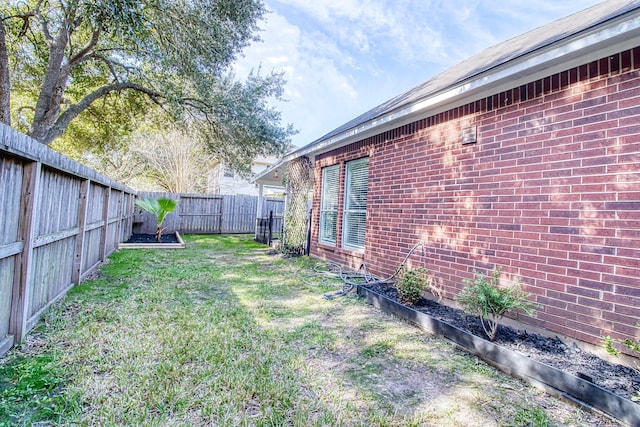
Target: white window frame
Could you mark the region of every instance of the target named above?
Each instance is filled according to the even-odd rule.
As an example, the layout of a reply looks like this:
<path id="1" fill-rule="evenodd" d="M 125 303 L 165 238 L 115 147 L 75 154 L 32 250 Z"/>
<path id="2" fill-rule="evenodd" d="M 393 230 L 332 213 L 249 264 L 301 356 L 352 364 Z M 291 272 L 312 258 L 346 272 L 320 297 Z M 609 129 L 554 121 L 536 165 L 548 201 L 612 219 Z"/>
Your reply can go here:
<path id="1" fill-rule="evenodd" d="M 340 166 L 341 165 L 337 164 L 322 168 L 322 182 L 320 206 L 319 231 L 318 239 L 320 243 L 336 246 L 337 229 L 339 190 Z M 332 233 L 328 233 L 326 223 L 333 216 L 334 227 Z"/>
<path id="2" fill-rule="evenodd" d="M 223 177 L 226 178 L 235 178 L 235 172 L 232 168 L 228 167 L 223 167 Z"/>
<path id="3" fill-rule="evenodd" d="M 344 203 L 342 227 L 342 247 L 359 251 L 364 251 L 365 244 L 366 224 L 366 210 L 368 190 L 368 172 L 369 158 L 366 157 L 355 160 L 346 163 L 345 172 Z M 358 226 L 362 235 L 357 237 L 358 242 L 354 242 L 352 226 Z M 357 187 L 364 191 L 364 205 L 362 202 L 363 196 L 353 195 L 352 192 Z M 354 184 L 353 179 L 365 180 Z M 361 170 L 363 163 L 366 170 L 363 174 Z M 354 177 L 354 170 L 361 169 Z M 361 221 L 352 221 L 357 218 Z"/>

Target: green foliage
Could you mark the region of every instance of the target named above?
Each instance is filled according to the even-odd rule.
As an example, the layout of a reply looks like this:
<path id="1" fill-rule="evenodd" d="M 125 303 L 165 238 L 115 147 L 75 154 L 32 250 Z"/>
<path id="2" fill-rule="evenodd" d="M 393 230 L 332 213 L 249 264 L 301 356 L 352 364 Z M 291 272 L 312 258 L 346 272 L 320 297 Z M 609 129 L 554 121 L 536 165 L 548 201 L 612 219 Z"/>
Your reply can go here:
<path id="1" fill-rule="evenodd" d="M 177 207 L 178 202 L 172 199 L 166 198 L 144 198 L 136 200 L 135 205 L 141 209 L 154 215 L 157 221 L 157 228 L 156 239 L 159 243 L 161 236 L 164 229 L 162 225 L 167 215 L 173 211 Z"/>
<path id="2" fill-rule="evenodd" d="M 519 405 L 514 421 L 516 426 L 541 427 L 546 427 L 550 425 L 551 421 L 548 415 L 542 408 L 538 407 L 530 408 Z"/>
<path id="3" fill-rule="evenodd" d="M 603 338 L 604 346 L 607 352 L 612 355 L 619 355 L 620 351 L 615 347 L 615 344 L 620 344 L 626 346 L 628 349 L 637 354 L 640 355 L 640 340 L 635 341 L 629 338 L 622 340 L 615 340 L 609 336 Z M 637 391 L 636 395 L 632 399 L 633 401 L 640 402 L 640 391 Z M 640 371 L 640 367 L 636 364 L 636 370 Z M 640 323 L 636 326 L 640 327 Z"/>
<path id="4" fill-rule="evenodd" d="M 310 181 L 312 167 L 311 163 L 307 157 L 302 157 L 290 162 L 287 168 L 287 175 L 288 179 L 287 186 L 288 199 L 286 211 L 284 217 L 284 224 L 283 235 L 278 249 L 284 254 L 291 256 L 299 256 L 304 254 L 307 238 L 308 192 L 311 184 Z"/>
<path id="5" fill-rule="evenodd" d="M 57 418 L 65 410 L 78 410 L 77 406 L 72 403 L 61 393 L 65 381 L 60 368 L 55 362 L 56 358 L 48 354 L 40 354 L 32 356 L 12 358 L 0 366 L 0 426 L 8 426 L 22 424 L 18 421 L 29 420 L 29 424 Z"/>
<path id="6" fill-rule="evenodd" d="M 604 342 L 604 346 L 607 352 L 612 355 L 618 355 L 619 353 L 614 344 L 614 340 L 609 336 L 605 336 L 603 340 Z"/>
<path id="7" fill-rule="evenodd" d="M 495 268 L 490 278 L 480 274 L 476 273 L 474 280 L 465 280 L 466 286 L 458 296 L 456 300 L 461 303 L 466 311 L 480 316 L 483 329 L 491 341 L 495 340 L 498 326 L 504 315 L 510 311 L 519 309 L 530 315 L 535 305 L 528 300 L 530 294 L 521 290 L 519 284 L 517 283 L 509 287 L 501 287 L 499 284 L 499 279 L 501 268 Z"/>
<path id="8" fill-rule="evenodd" d="M 400 279 L 396 281 L 395 285 L 398 292 L 399 301 L 404 304 L 413 305 L 418 302 L 423 291 L 427 290 L 428 286 L 428 269 L 421 267 L 414 269 L 403 269 Z"/>
<path id="9" fill-rule="evenodd" d="M 10 117 L 12 126 L 47 145 L 68 132 L 57 148 L 76 158 L 88 150 L 94 156 L 103 156 L 102 144 L 109 151 L 122 139 L 137 129 L 148 113 L 161 110 L 170 116 L 166 123 L 192 121 L 187 124 L 209 147 L 212 154 L 237 170 L 247 169 L 247 160 L 259 154 L 281 154 L 286 148 L 294 129 L 280 124 L 280 112 L 271 107 L 271 99 L 281 99 L 284 82 L 282 73 L 274 72 L 261 76 L 259 69 L 241 82 L 232 75 L 231 65 L 246 46 L 257 40 L 258 24 L 266 12 L 263 0 L 79 0 L 68 2 L 25 0 L 0 3 L 0 40 L 0 71 L 8 69 L 8 78 L 0 80 L 0 94 L 10 93 L 10 102 L 1 105 L 0 117 Z"/>
<path id="10" fill-rule="evenodd" d="M 361 353 L 364 357 L 371 358 L 378 357 L 383 355 L 388 352 L 392 349 L 392 344 L 388 341 L 380 341 L 368 346 L 361 351 Z"/>

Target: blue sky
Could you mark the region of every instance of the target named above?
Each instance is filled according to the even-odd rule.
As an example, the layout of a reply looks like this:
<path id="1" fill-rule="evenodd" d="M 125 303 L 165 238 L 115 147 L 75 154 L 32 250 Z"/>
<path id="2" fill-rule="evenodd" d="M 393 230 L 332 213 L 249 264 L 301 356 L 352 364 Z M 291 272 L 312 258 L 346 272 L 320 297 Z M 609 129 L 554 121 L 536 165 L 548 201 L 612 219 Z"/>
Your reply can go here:
<path id="1" fill-rule="evenodd" d="M 253 68 L 261 66 L 263 71 L 284 71 L 287 82 L 284 96 L 288 101 L 276 104 L 285 123 L 292 123 L 299 132 L 291 141 L 298 147 L 308 144 L 360 114 L 430 78 L 483 49 L 598 3 L 597 0 L 349 0 L 265 0 L 269 12 L 260 24 L 262 41 L 247 48 L 235 67 L 237 77 L 243 77 Z"/>

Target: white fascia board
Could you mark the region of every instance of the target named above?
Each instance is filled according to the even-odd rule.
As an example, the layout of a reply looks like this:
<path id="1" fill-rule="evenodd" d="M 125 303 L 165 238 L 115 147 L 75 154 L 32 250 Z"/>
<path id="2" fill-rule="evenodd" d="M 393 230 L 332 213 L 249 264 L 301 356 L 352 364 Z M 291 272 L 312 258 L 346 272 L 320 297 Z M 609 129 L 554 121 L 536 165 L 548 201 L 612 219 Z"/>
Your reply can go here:
<path id="1" fill-rule="evenodd" d="M 318 154 L 344 146 L 418 120 L 486 97 L 539 79 L 640 45 L 640 11 L 637 10 L 602 25 L 539 49 L 487 71 L 397 110 L 390 112 L 314 144 L 305 146 L 289 154 L 256 177 L 255 182 L 275 169 L 286 167 L 289 161 L 302 156 L 313 157 Z"/>

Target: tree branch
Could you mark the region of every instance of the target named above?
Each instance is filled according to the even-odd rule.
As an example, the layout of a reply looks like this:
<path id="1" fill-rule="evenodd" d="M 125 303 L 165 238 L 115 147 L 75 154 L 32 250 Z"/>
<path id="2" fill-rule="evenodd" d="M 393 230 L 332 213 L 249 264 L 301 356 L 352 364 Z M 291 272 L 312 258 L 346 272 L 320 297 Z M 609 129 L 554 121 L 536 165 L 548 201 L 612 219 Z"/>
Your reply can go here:
<path id="1" fill-rule="evenodd" d="M 100 30 L 94 30 L 91 39 L 84 48 L 83 48 L 77 53 L 70 58 L 68 62 L 68 67 L 71 69 L 78 63 L 82 62 L 88 55 L 98 43 L 100 34 Z"/>
<path id="2" fill-rule="evenodd" d="M 82 100 L 66 109 L 57 119 L 46 134 L 40 141 L 48 145 L 65 131 L 70 122 L 97 100 L 113 92 L 124 90 L 134 90 L 142 93 L 146 95 L 154 102 L 159 105 L 162 105 L 161 99 L 164 98 L 162 94 L 152 90 L 134 82 L 120 82 L 104 86 L 85 96 Z"/>
<path id="3" fill-rule="evenodd" d="M 42 32 L 44 37 L 47 44 L 51 44 L 53 42 L 53 38 L 49 30 L 49 27 L 47 22 L 45 18 L 40 12 L 41 11 L 37 10 L 33 13 L 37 16 L 38 16 L 41 22 Z"/>
<path id="4" fill-rule="evenodd" d="M 128 75 L 132 71 L 130 70 L 135 70 L 135 67 L 128 66 L 98 54 L 94 52 L 90 55 L 85 56 L 79 61 L 82 62 L 92 59 L 105 63 L 109 69 L 111 74 L 115 81 L 120 82 L 120 77 L 116 71 L 116 67 L 122 68 Z"/>

